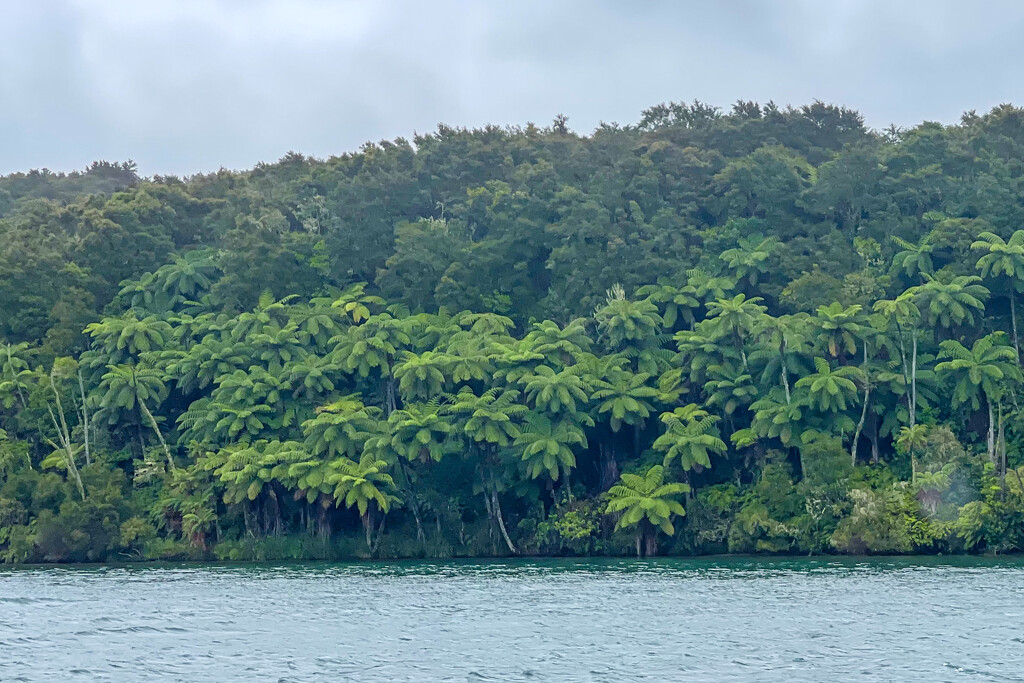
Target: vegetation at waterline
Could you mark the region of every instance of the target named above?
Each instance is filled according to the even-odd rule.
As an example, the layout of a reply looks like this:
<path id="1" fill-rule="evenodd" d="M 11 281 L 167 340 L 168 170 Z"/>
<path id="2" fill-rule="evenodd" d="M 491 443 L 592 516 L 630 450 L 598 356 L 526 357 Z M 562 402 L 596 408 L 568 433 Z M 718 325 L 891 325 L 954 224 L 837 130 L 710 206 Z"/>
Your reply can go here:
<path id="1" fill-rule="evenodd" d="M 587 137 L 572 132 L 561 116 L 549 127 L 454 129 L 376 144 L 323 162 L 294 154 L 246 172 L 141 179 L 131 164 L 97 163 L 81 174 L 34 172 L 0 177 L 0 558 L 5 562 L 195 558 L 296 558 L 742 552 L 1010 552 L 1024 549 L 1024 429 L 1017 311 L 1024 279 L 1024 111 L 1005 105 L 954 124 L 870 131 L 856 112 L 819 103 L 796 109 L 740 101 L 727 113 L 701 103 L 658 105 L 633 126 L 603 125 Z"/>

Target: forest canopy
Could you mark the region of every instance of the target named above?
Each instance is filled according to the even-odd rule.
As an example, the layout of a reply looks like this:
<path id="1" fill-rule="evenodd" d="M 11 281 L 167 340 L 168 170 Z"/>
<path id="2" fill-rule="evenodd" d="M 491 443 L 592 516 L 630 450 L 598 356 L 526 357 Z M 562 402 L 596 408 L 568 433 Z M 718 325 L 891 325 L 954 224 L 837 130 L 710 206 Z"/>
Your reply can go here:
<path id="1" fill-rule="evenodd" d="M 0 177 L 0 562 L 74 561 L 752 552 L 857 553 L 1011 552 L 1024 549 L 1024 423 L 1018 313 L 1024 283 L 1024 110 L 1007 105 L 948 124 L 869 130 L 858 112 L 818 102 L 798 108 L 739 101 L 728 111 L 694 101 L 646 109 L 636 125 L 603 125 L 589 135 L 574 133 L 563 116 L 546 127 L 439 128 L 430 134 L 376 143 L 325 161 L 294 154 L 245 172 L 142 178 L 132 163 L 97 162 L 81 173 L 34 171 Z"/>

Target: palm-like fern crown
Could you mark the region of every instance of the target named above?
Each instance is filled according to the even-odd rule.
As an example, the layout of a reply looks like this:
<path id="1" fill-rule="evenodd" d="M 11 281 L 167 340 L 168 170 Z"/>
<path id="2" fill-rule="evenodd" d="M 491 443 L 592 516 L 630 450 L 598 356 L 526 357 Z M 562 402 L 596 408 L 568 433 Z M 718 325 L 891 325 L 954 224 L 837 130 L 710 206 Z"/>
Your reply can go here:
<path id="1" fill-rule="evenodd" d="M 447 411 L 453 414 L 465 416 L 462 428 L 464 433 L 475 442 L 501 447 L 508 447 L 520 433 L 518 422 L 527 412 L 527 406 L 517 403 L 519 395 L 517 390 L 494 387 L 477 396 L 470 388 L 465 388 L 456 395 Z"/>
<path id="2" fill-rule="evenodd" d="M 946 328 L 962 324 L 974 324 L 976 314 L 983 314 L 985 310 L 984 302 L 989 296 L 989 290 L 980 284 L 981 278 L 974 276 L 957 276 L 945 271 L 934 277 L 925 275 L 926 283 L 913 289 L 915 302 L 928 323 Z"/>
<path id="3" fill-rule="evenodd" d="M 981 406 L 982 396 L 992 400 L 999 400 L 1006 390 L 1006 380 L 1020 383 L 1022 376 L 1015 349 L 1007 344 L 1005 333 L 1000 332 L 987 335 L 975 341 L 970 350 L 957 340 L 945 340 L 940 345 L 940 357 L 948 359 L 936 365 L 936 373 L 951 376 L 956 379 L 953 395 L 954 407 L 969 403 L 975 409 Z"/>
<path id="4" fill-rule="evenodd" d="M 607 341 L 609 348 L 617 351 L 627 344 L 638 345 L 660 333 L 663 322 L 656 306 L 648 300 L 632 301 L 626 298 L 620 285 L 616 285 L 608 294 L 606 304 L 595 311 L 595 317 L 602 339 Z"/>
<path id="5" fill-rule="evenodd" d="M 902 249 L 894 256 L 892 267 L 893 271 L 902 271 L 906 276 L 923 275 L 929 275 L 933 273 L 934 269 L 932 257 L 935 247 L 926 235 L 919 243 L 915 244 L 895 236 L 890 236 L 891 240 Z"/>
<path id="6" fill-rule="evenodd" d="M 401 501 L 392 492 L 395 488 L 395 483 L 388 471 L 388 462 L 377 459 L 367 452 L 357 462 L 344 457 L 330 464 L 334 471 L 325 478 L 326 484 L 334 486 L 333 496 L 337 505 L 344 504 L 347 508 L 356 507 L 361 515 L 366 515 L 371 503 L 375 503 L 383 512 L 387 512 L 392 504 Z"/>
<path id="7" fill-rule="evenodd" d="M 812 405 L 816 405 L 821 412 L 836 412 L 845 411 L 849 403 L 853 401 L 857 395 L 857 381 L 863 381 L 863 371 L 859 368 L 851 366 L 843 366 L 833 369 L 827 360 L 823 358 L 817 357 L 813 360 L 816 372 L 810 375 L 800 378 L 796 383 L 796 388 L 806 388 Z"/>
<path id="8" fill-rule="evenodd" d="M 690 470 L 696 466 L 711 467 L 710 453 L 724 453 L 727 449 L 726 445 L 714 432 L 716 423 L 721 419 L 695 404 L 690 404 L 661 415 L 660 419 L 666 425 L 667 431 L 654 441 L 653 450 L 665 453 L 663 466 L 667 467 L 677 459 L 684 470 Z"/>
<path id="9" fill-rule="evenodd" d="M 672 515 L 685 515 L 685 510 L 677 498 L 689 491 L 689 486 L 681 483 L 665 483 L 664 468 L 655 464 L 642 475 L 624 472 L 619 483 L 608 490 L 609 500 L 606 510 L 608 514 L 622 512 L 616 527 L 618 529 L 637 525 L 643 520 L 671 535 L 675 533 L 671 520 Z"/>
<path id="10" fill-rule="evenodd" d="M 776 251 L 779 240 L 777 236 L 766 237 L 760 234 L 755 234 L 739 239 L 737 248 L 727 250 L 719 255 L 719 259 L 724 261 L 737 280 L 747 280 L 752 285 L 756 283 L 760 274 L 768 270 L 767 261 Z"/>
<path id="11" fill-rule="evenodd" d="M 1013 287 L 1019 291 L 1024 290 L 1024 230 L 1016 230 L 1008 241 L 992 232 L 981 232 L 977 240 L 971 244 L 971 249 L 986 252 L 980 257 L 976 265 L 981 272 L 983 277 L 1004 277 L 1010 279 Z"/>

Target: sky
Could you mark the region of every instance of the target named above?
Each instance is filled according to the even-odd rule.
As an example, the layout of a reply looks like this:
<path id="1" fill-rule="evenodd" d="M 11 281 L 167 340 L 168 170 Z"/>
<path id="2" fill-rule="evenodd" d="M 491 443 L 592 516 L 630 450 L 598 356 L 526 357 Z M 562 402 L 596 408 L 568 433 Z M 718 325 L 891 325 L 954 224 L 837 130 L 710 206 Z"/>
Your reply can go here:
<path id="1" fill-rule="evenodd" d="M 557 114 L 567 115 L 571 129 L 588 134 L 601 122 L 636 123 L 645 108 L 662 102 L 699 100 L 727 108 L 738 99 L 799 105 L 818 99 L 858 109 L 871 127 L 910 126 L 925 120 L 954 123 L 966 109 L 984 111 L 1004 101 L 1024 105 L 1024 3 L 1017 0 L 719 0 L 713 1 L 485 0 L 0 0 L 0 174 L 39 168 L 69 171 L 99 160 L 135 160 L 142 175 L 184 175 L 275 161 L 291 150 L 322 158 L 358 149 L 365 142 L 431 132 L 441 122 L 454 126 L 549 124 Z"/>

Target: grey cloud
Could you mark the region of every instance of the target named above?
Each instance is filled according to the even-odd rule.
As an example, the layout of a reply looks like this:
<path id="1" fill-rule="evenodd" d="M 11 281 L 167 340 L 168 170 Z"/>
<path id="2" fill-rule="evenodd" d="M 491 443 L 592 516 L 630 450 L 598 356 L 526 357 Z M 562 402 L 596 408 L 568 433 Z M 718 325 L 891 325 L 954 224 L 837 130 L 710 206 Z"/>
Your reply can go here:
<path id="1" fill-rule="evenodd" d="M 46 0 L 0 5 L 0 173 L 43 167 L 65 170 L 82 167 L 93 159 L 136 159 L 143 173 L 190 173 L 275 160 L 291 149 L 321 157 L 356 149 L 362 142 L 428 131 L 441 121 L 454 125 L 544 123 L 565 112 L 576 130 L 589 131 L 600 121 L 635 122 L 643 108 L 662 101 L 696 98 L 724 106 L 740 98 L 798 104 L 817 98 L 859 108 L 872 126 L 911 125 L 925 119 L 952 122 L 967 108 L 985 109 L 1004 101 L 1024 102 L 1020 76 L 1024 47 L 1017 38 L 1024 23 L 1024 4 L 999 0 L 965 3 L 948 0 L 842 0 L 826 3 L 804 0 L 706 2 L 484 1 L 212 0 Z"/>

